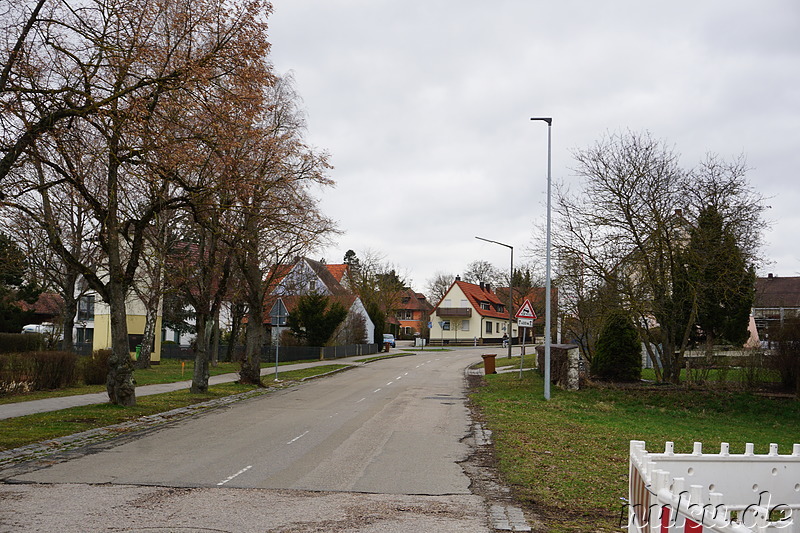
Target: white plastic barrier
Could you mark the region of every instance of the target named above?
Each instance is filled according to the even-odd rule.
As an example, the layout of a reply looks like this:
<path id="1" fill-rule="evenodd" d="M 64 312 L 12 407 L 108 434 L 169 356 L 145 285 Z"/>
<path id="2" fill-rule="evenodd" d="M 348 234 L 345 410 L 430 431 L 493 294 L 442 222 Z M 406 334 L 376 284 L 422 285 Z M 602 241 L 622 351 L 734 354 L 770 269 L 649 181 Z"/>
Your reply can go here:
<path id="1" fill-rule="evenodd" d="M 704 532 L 731 533 L 800 533 L 800 444 L 794 444 L 792 455 L 778 455 L 778 445 L 771 443 L 769 454 L 756 456 L 753 444 L 747 443 L 744 454 L 729 454 L 729 443 L 722 443 L 719 454 L 703 454 L 701 443 L 695 443 L 692 454 L 675 454 L 673 442 L 667 442 L 664 453 L 647 453 L 644 441 L 630 441 L 630 456 L 628 524 L 628 533 L 681 533 Z"/>

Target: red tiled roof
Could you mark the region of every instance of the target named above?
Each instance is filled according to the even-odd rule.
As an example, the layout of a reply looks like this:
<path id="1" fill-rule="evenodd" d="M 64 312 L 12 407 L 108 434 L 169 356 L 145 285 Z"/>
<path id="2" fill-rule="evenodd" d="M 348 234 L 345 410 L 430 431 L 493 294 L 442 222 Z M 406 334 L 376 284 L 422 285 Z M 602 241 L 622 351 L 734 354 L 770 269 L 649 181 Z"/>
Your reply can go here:
<path id="1" fill-rule="evenodd" d="M 326 267 L 337 281 L 341 282 L 348 269 L 349 265 L 345 264 L 327 264 Z"/>
<path id="2" fill-rule="evenodd" d="M 64 303 L 62 298 L 59 294 L 45 292 L 40 294 L 36 302 L 32 304 L 22 301 L 18 302 L 18 307 L 24 311 L 32 311 L 40 315 L 58 316 L 63 308 Z"/>
<path id="3" fill-rule="evenodd" d="M 429 312 L 434 308 L 426 299 L 425 296 L 410 289 L 402 292 L 401 300 L 397 307 L 398 310 L 405 310 Z M 407 299 L 407 301 L 402 301 Z"/>
<path id="4" fill-rule="evenodd" d="M 467 298 L 470 304 L 479 315 L 486 317 L 508 319 L 508 309 L 501 312 L 495 311 L 495 306 L 500 305 L 505 307 L 505 303 L 493 292 L 477 285 L 458 280 L 454 282 L 448 290 L 448 294 L 452 289 L 453 285 L 457 285 Z M 481 309 L 481 302 L 490 303 L 491 309 Z M 436 309 L 440 308 L 442 301 L 434 308 Z"/>

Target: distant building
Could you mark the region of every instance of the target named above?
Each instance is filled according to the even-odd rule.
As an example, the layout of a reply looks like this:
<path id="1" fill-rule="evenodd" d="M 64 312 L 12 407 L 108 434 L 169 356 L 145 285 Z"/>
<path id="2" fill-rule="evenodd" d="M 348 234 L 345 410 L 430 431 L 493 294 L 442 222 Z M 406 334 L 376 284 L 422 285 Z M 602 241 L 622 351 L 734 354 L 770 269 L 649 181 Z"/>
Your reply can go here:
<path id="1" fill-rule="evenodd" d="M 395 315 L 399 328 L 399 334 L 403 337 L 409 338 L 417 334 L 425 336 L 427 326 L 433 307 L 427 300 L 423 294 L 415 292 L 411 289 L 408 289 L 402 293 Z"/>
<path id="2" fill-rule="evenodd" d="M 761 340 L 766 339 L 765 333 L 769 328 L 782 325 L 786 320 L 795 319 L 800 319 L 800 277 L 780 277 L 769 273 L 767 277 L 760 277 L 756 279 L 755 288 L 755 297 L 753 307 L 753 316 L 758 335 Z"/>

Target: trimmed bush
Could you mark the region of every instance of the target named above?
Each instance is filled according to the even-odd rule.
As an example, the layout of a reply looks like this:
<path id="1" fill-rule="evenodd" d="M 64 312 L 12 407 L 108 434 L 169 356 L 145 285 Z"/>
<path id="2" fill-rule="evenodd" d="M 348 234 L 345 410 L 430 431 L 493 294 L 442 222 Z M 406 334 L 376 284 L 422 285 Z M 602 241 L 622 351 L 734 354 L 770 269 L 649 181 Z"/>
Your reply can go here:
<path id="1" fill-rule="evenodd" d="M 0 353 L 15 353 L 32 352 L 42 350 L 44 343 L 44 335 L 36 333 L 0 333 Z"/>
<path id="2" fill-rule="evenodd" d="M 26 392 L 32 390 L 49 390 L 69 387 L 74 385 L 78 382 L 77 362 L 78 356 L 71 352 L 27 352 L 29 353 L 4 354 L 0 355 L 0 393 L 7 393 Z"/>
<path id="3" fill-rule="evenodd" d="M 82 363 L 82 371 L 85 385 L 105 385 L 106 383 L 109 370 L 108 360 L 112 352 L 108 349 L 95 351 L 90 357 L 83 358 Z"/>
<path id="4" fill-rule="evenodd" d="M 593 376 L 599 379 L 613 381 L 637 381 L 641 379 L 641 370 L 642 364 L 640 339 L 631 319 L 623 311 L 612 311 L 605 321 L 597 341 L 595 355 L 592 361 L 591 370 Z"/>

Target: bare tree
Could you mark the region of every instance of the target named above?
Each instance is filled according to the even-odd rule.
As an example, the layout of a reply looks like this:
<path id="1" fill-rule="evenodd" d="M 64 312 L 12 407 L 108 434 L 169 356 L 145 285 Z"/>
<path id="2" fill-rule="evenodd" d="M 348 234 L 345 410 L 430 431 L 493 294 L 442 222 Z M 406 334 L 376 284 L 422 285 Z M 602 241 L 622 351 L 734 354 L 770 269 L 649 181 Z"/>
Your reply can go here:
<path id="1" fill-rule="evenodd" d="M 580 263 L 580 278 L 573 276 L 571 297 L 576 299 L 575 311 L 592 300 L 608 306 L 609 297 L 630 310 L 637 318 L 637 327 L 651 358 L 664 369 L 662 379 L 678 382 L 681 362 L 697 317 L 697 287 L 689 283 L 687 251 L 691 229 L 697 214 L 691 211 L 692 205 L 703 205 L 716 196 L 719 203 L 729 206 L 743 200 L 740 191 L 752 192 L 737 178 L 738 187 L 726 187 L 720 177 L 704 173 L 708 180 L 699 182 L 678 166 L 678 156 L 672 149 L 647 134 L 626 132 L 607 137 L 588 149 L 576 152 L 577 174 L 585 179 L 584 189 L 579 196 L 560 191 L 554 208 L 560 220 L 555 241 L 559 256 L 569 259 L 566 265 Z M 761 210 L 759 202 L 742 201 L 746 208 L 741 220 L 759 218 Z M 744 248 L 755 251 L 758 245 L 743 231 Z"/>
<path id="2" fill-rule="evenodd" d="M 61 297 L 63 304 L 61 315 L 63 339 L 60 346 L 64 350 L 73 350 L 75 342 L 73 332 L 80 298 L 85 294 L 86 286 L 81 281 L 81 272 L 73 265 L 68 263 L 51 247 L 45 225 L 53 225 L 61 235 L 62 240 L 71 253 L 88 265 L 97 265 L 99 253 L 96 240 L 96 226 L 88 215 L 85 205 L 75 191 L 63 186 L 55 186 L 50 189 L 52 201 L 57 207 L 51 211 L 55 219 L 48 219 L 38 203 L 33 203 L 30 207 L 35 213 L 34 217 L 29 216 L 19 210 L 8 208 L 1 210 L 5 215 L 3 225 L 6 232 L 14 236 L 25 252 L 30 266 L 40 278 L 38 284 L 45 289 L 57 292 Z"/>
<path id="3" fill-rule="evenodd" d="M 504 278 L 504 274 L 496 267 L 487 261 L 483 260 L 477 260 L 469 263 L 464 271 L 463 276 L 464 281 L 475 284 L 488 283 L 493 286 L 499 286 Z M 505 276 L 506 281 L 509 278 Z"/>
<path id="4" fill-rule="evenodd" d="M 245 353 L 240 372 L 241 382 L 261 384 L 259 356 L 264 340 L 264 300 L 280 272 L 280 266 L 291 263 L 296 256 L 303 255 L 323 243 L 336 232 L 334 223 L 322 214 L 311 191 L 312 186 L 325 186 L 333 184 L 326 174 L 329 167 L 326 154 L 314 151 L 304 142 L 305 124 L 304 117 L 298 106 L 299 99 L 290 77 L 277 80 L 266 96 L 269 104 L 261 120 L 253 125 L 231 170 L 242 179 L 236 198 L 237 224 L 236 243 L 236 262 L 242 277 L 247 313 Z"/>
<path id="5" fill-rule="evenodd" d="M 426 288 L 428 292 L 427 296 L 429 301 L 435 305 L 442 300 L 455 279 L 455 275 L 440 271 L 437 271 L 432 278 L 427 281 Z"/>
<path id="6" fill-rule="evenodd" d="M 85 280 L 111 307 L 112 352 L 107 388 L 111 402 L 126 405 L 136 404 L 128 342 L 125 301 L 135 279 L 149 226 L 160 212 L 188 204 L 198 184 L 187 179 L 196 174 L 182 170 L 191 157 L 192 138 L 180 119 L 196 114 L 208 100 L 202 98 L 211 85 L 237 89 L 234 97 L 217 101 L 219 111 L 240 116 L 259 111 L 263 86 L 270 81 L 264 14 L 270 7 L 260 0 L 248 0 L 224 5 L 203 0 L 129 2 L 92 0 L 76 6 L 58 3 L 49 17 L 38 18 L 20 53 L 15 56 L 3 94 L 3 158 L 0 162 L 0 179 L 13 184 L 11 197 L 39 196 L 43 208 L 52 218 L 53 206 L 48 189 L 55 183 L 66 183 L 81 196 L 98 227 L 98 242 L 105 258 L 101 269 L 92 270 L 69 250 L 51 224 L 47 229 L 51 245 L 67 263 L 80 270 Z M 45 169 L 32 180 L 29 162 L 33 162 Z M 26 209 L 22 202 L 13 201 L 15 207 Z M 142 195 L 156 189 L 159 195 Z"/>

